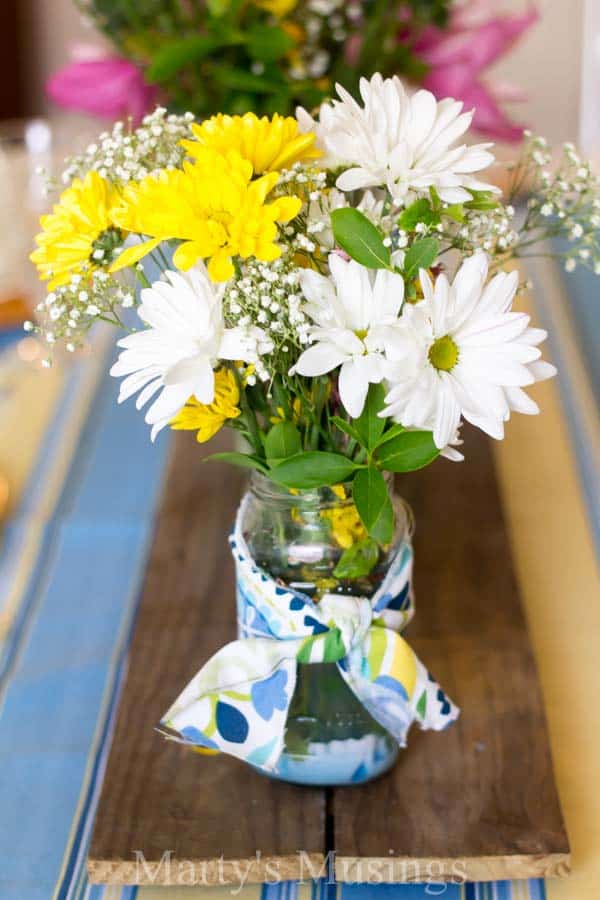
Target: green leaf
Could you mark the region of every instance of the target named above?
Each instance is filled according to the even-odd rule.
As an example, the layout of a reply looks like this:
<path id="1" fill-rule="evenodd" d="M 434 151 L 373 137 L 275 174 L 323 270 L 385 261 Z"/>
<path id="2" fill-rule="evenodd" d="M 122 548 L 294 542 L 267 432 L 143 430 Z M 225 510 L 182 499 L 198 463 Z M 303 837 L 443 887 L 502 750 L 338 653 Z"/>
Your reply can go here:
<path id="1" fill-rule="evenodd" d="M 438 240 L 433 237 L 427 237 L 413 243 L 406 253 L 404 261 L 404 269 L 403 273 L 406 280 L 413 279 L 417 277 L 421 268 L 426 269 L 430 267 L 435 261 L 439 253 L 440 246 Z"/>
<path id="2" fill-rule="evenodd" d="M 363 214 L 355 208 L 344 208 L 335 210 L 331 214 L 331 219 L 334 237 L 337 244 L 355 260 L 365 267 L 374 269 L 389 268 L 390 264 L 390 250 L 384 245 L 382 235 L 375 225 Z"/>
<path id="3" fill-rule="evenodd" d="M 348 480 L 357 467 L 355 463 L 340 454 L 320 451 L 307 451 L 288 458 L 275 466 L 270 471 L 270 477 L 276 482 L 289 488 L 300 489 L 311 489 L 340 483 Z"/>
<path id="4" fill-rule="evenodd" d="M 465 218 L 463 206 L 462 204 L 452 204 L 443 210 L 443 215 L 448 217 L 459 223 L 464 222 Z"/>
<path id="5" fill-rule="evenodd" d="M 332 416 L 331 421 L 335 426 L 359 444 L 362 444 L 361 437 L 356 429 L 349 423 L 345 420 L 337 416 Z"/>
<path id="6" fill-rule="evenodd" d="M 221 48 L 245 43 L 242 35 L 232 34 L 226 37 L 221 37 L 202 35 L 196 35 L 167 44 L 158 51 L 144 74 L 148 81 L 161 83 L 169 80 L 183 67 L 191 63 L 195 63 Z"/>
<path id="7" fill-rule="evenodd" d="M 354 420 L 354 425 L 360 437 L 361 444 L 370 450 L 375 446 L 384 430 L 386 422 L 384 418 L 379 417 L 378 413 L 383 409 L 386 390 L 383 384 L 370 384 L 367 396 L 363 410 L 360 416 Z"/>
<path id="8" fill-rule="evenodd" d="M 284 56 L 294 45 L 294 41 L 281 27 L 266 27 L 263 23 L 249 29 L 247 35 L 247 45 L 249 54 L 253 59 L 264 62 L 272 62 Z"/>
<path id="9" fill-rule="evenodd" d="M 433 210 L 429 201 L 425 198 L 420 198 L 405 209 L 400 216 L 398 220 L 398 224 L 400 228 L 406 231 L 413 231 L 418 223 L 423 223 L 429 226 L 438 223 L 440 219 L 439 214 Z"/>
<path id="10" fill-rule="evenodd" d="M 264 474 L 268 471 L 263 461 L 255 456 L 235 451 L 228 451 L 224 452 L 219 452 L 205 457 L 204 461 L 219 461 L 228 463 L 239 467 L 252 469 L 260 472 Z"/>
<path id="11" fill-rule="evenodd" d="M 221 86 L 233 90 L 237 90 L 262 94 L 276 94 L 280 92 L 282 88 L 282 84 L 281 79 L 272 79 L 267 76 L 256 75 L 244 69 L 227 66 L 221 64 L 214 69 L 214 79 Z"/>
<path id="12" fill-rule="evenodd" d="M 385 545 L 392 541 L 394 526 L 394 514 L 387 486 L 383 474 L 372 465 L 368 468 L 359 470 L 356 475 L 353 482 L 353 498 L 361 519 L 370 536 L 379 543 Z"/>
<path id="13" fill-rule="evenodd" d="M 398 424 L 394 424 L 384 432 L 376 443 L 375 447 L 379 447 L 388 441 L 394 438 L 405 431 L 404 426 Z"/>
<path id="14" fill-rule="evenodd" d="M 424 467 L 436 459 L 440 451 L 434 444 L 432 432 L 427 431 L 405 431 L 385 443 L 376 451 L 377 462 L 385 469 L 392 472 L 405 472 L 414 471 Z"/>
<path id="15" fill-rule="evenodd" d="M 296 426 L 290 422 L 284 421 L 273 426 L 266 436 L 264 443 L 266 455 L 270 465 L 273 465 L 275 461 L 280 461 L 288 457 L 293 456 L 301 452 L 302 448 L 301 436 Z"/>
<path id="16" fill-rule="evenodd" d="M 471 210 L 485 211 L 497 208 L 499 204 L 494 195 L 491 191 L 478 191 L 469 189 L 473 199 L 470 201 L 464 203 L 464 207 Z"/>
<path id="17" fill-rule="evenodd" d="M 345 550 L 333 571 L 333 575 L 337 578 L 344 579 L 353 579 L 362 577 L 368 575 L 372 570 L 378 561 L 379 553 L 377 544 L 371 537 L 355 543 Z"/>
<path id="18" fill-rule="evenodd" d="M 229 0 L 207 0 L 207 7 L 210 14 L 215 17 L 221 17 L 228 11 L 230 4 Z"/>

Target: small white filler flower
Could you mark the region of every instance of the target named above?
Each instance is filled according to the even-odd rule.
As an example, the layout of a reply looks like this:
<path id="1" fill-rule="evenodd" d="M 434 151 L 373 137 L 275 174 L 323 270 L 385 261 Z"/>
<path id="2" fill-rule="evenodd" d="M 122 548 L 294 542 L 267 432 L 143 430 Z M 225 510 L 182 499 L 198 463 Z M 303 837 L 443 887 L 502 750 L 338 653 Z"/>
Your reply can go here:
<path id="1" fill-rule="evenodd" d="M 391 381 L 382 416 L 390 416 L 407 427 L 433 428 L 435 445 L 441 449 L 453 442 L 462 417 L 496 439 L 504 437 L 504 423 L 509 419 L 511 410 L 529 414 L 539 413 L 539 409 L 521 388 L 555 375 L 555 367 L 540 359 L 541 353 L 537 346 L 548 336 L 545 331 L 529 327 L 529 314 L 510 311 L 519 279 L 516 272 L 496 274 L 487 284 L 488 258 L 482 251 L 468 258 L 460 267 L 452 283 L 441 273 L 433 285 L 427 272 L 421 270 L 420 276 L 424 299 L 416 305 L 405 307 L 404 312 L 420 342 L 420 360 L 415 372 Z"/>
<path id="2" fill-rule="evenodd" d="M 225 284 L 216 285 L 209 278 L 205 266 L 201 264 L 186 273 L 166 271 L 166 281 L 155 281 L 150 288 L 142 290 L 138 315 L 149 327 L 142 331 L 130 334 L 117 342 L 123 351 L 109 372 L 115 377 L 126 376 L 120 386 L 119 404 L 139 391 L 136 405 L 139 410 L 160 391 L 158 396 L 146 412 L 145 421 L 152 426 L 152 441 L 193 394 L 201 403 L 210 404 L 214 398 L 214 368 L 219 359 L 251 362 L 255 360 L 257 343 L 265 336 L 257 327 L 225 329 L 223 321 L 222 300 Z"/>
<path id="3" fill-rule="evenodd" d="M 329 256 L 331 279 L 308 269 L 302 270 L 300 284 L 306 300 L 304 311 L 317 325 L 310 330 L 312 345 L 301 354 L 292 371 L 310 377 L 326 374 L 340 366 L 339 381 L 340 399 L 349 415 L 356 419 L 362 411 L 369 385 L 393 377 L 399 365 L 405 371 L 410 369 L 416 342 L 399 316 L 404 296 L 404 282 L 401 276 L 385 270 L 378 270 L 376 274 L 352 260 L 348 261 L 334 253 Z"/>

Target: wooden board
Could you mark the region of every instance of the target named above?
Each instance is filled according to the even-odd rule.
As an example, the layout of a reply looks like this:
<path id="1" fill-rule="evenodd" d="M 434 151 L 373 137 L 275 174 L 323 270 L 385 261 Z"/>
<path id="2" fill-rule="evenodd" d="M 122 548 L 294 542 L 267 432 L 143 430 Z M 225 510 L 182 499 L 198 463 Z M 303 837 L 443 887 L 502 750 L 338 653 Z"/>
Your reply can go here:
<path id="1" fill-rule="evenodd" d="M 252 771 L 247 765 L 226 756 L 207 758 L 166 740 L 154 730 L 164 712 L 198 669 L 214 652 L 237 635 L 233 569 L 227 538 L 243 485 L 243 478 L 233 467 L 202 463 L 198 445 L 188 433 L 177 435 L 167 475 L 130 655 L 130 660 L 89 856 L 89 880 L 98 883 L 186 883 L 194 866 L 197 880 L 212 884 L 240 882 L 240 865 L 251 866 L 248 881 L 266 881 L 276 869 L 283 880 L 301 877 L 301 865 L 321 865 L 325 843 L 325 792 L 276 783 Z M 307 858 L 298 858 L 298 849 L 306 850 Z"/>
<path id="2" fill-rule="evenodd" d="M 465 464 L 440 463 L 399 482 L 398 489 L 415 510 L 415 582 L 417 614 L 405 633 L 412 646 L 462 711 L 458 722 L 442 734 L 413 731 L 398 765 L 384 778 L 351 791 L 336 791 L 333 802 L 337 879 L 359 881 L 365 858 L 378 859 L 390 869 L 390 881 L 425 881 L 431 877 L 463 877 L 473 881 L 552 876 L 569 873 L 569 847 L 555 787 L 547 731 L 536 670 L 519 599 L 489 444 L 481 432 L 467 433 Z"/>
<path id="3" fill-rule="evenodd" d="M 459 722 L 443 734 L 411 732 L 409 746 L 392 772 L 372 784 L 324 792 L 268 781 L 232 758 L 206 759 L 161 739 L 152 729 L 165 709 L 202 662 L 234 634 L 233 572 L 225 540 L 242 484 L 237 472 L 201 464 L 196 444 L 185 434 L 177 439 L 160 512 L 131 653 L 131 660 L 89 857 L 90 880 L 99 883 L 181 883 L 181 872 L 194 872 L 201 883 L 239 883 L 241 863 L 250 881 L 306 877 L 318 870 L 328 851 L 335 851 L 335 876 L 344 881 L 423 881 L 437 878 L 479 880 L 567 874 L 570 851 L 555 790 L 548 740 L 535 667 L 520 606 L 488 441 L 472 432 L 467 441 L 468 464 L 440 463 L 405 479 L 398 486 L 415 511 L 417 615 L 408 635 L 420 656 L 463 710 Z M 135 851 L 143 853 L 144 864 L 135 861 Z"/>

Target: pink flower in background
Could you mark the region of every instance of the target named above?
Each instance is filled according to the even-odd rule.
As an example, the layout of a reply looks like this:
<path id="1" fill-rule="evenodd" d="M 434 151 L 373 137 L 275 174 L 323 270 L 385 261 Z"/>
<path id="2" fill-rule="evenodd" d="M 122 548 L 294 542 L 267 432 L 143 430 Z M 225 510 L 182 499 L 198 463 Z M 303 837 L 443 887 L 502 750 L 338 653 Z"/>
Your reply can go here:
<path id="1" fill-rule="evenodd" d="M 448 27 L 444 31 L 430 25 L 419 37 L 414 47 L 415 54 L 431 67 L 422 84 L 440 99 L 449 96 L 462 100 L 467 108 L 475 108 L 474 125 L 480 132 L 499 140 L 516 141 L 522 137 L 522 127 L 513 122 L 500 108 L 499 101 L 512 101 L 525 99 L 521 92 L 507 86 L 486 84 L 481 77 L 483 71 L 508 51 L 523 33 L 537 21 L 539 15 L 534 7 L 519 15 L 496 15 L 497 4 L 492 0 L 475 0 L 453 10 Z"/>
<path id="2" fill-rule="evenodd" d="M 145 82 L 142 71 L 133 63 L 125 59 L 108 55 L 96 48 L 79 47 L 74 49 L 74 61 L 57 72 L 47 81 L 46 90 L 49 97 L 59 106 L 112 120 L 129 116 L 137 123 L 155 105 L 156 89 Z"/>

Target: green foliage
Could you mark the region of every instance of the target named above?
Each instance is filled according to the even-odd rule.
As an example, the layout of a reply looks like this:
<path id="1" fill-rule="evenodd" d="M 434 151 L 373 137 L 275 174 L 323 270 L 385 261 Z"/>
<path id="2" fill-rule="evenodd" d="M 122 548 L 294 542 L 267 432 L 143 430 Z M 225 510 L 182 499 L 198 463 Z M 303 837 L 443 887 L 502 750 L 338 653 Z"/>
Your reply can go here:
<path id="1" fill-rule="evenodd" d="M 361 34 L 361 51 L 357 63 L 350 67 L 344 55 L 345 42 L 335 41 L 327 16 L 323 14 L 319 46 L 331 56 L 325 79 L 309 78 L 302 80 L 290 76 L 293 62 L 290 51 L 301 47 L 290 35 L 305 28 L 307 4 L 302 0 L 280 21 L 256 4 L 237 0 L 87 0 L 75 0 L 78 7 L 106 36 L 120 55 L 130 58 L 144 69 L 148 79 L 160 84 L 167 96 L 167 104 L 172 112 L 190 110 L 200 117 L 219 111 L 233 113 L 252 109 L 258 114 L 273 112 L 292 115 L 298 103 L 311 110 L 331 93 L 331 85 L 340 82 L 358 99 L 359 76 L 369 77 L 377 70 L 385 76 L 400 75 L 418 83 L 427 72 L 429 67 L 414 53 L 410 39 L 402 43 L 392 39 L 400 14 L 415 36 L 428 25 L 444 26 L 451 0 L 375 0 L 365 7 L 365 16 L 358 24 L 347 17 L 344 3 L 340 10 L 349 38 Z M 228 78 L 226 83 L 217 79 L 224 64 L 239 74 Z M 243 36 L 243 43 L 230 43 L 226 37 L 232 30 Z M 252 72 L 252 65 L 257 62 L 265 66 L 265 72 Z"/>
<path id="2" fill-rule="evenodd" d="M 341 579 L 356 579 L 368 575 L 377 563 L 379 555 L 378 544 L 371 538 L 367 538 L 361 541 L 357 541 L 344 551 L 333 571 L 334 576 Z"/>
<path id="3" fill-rule="evenodd" d="M 422 223 L 428 226 L 431 226 L 439 223 L 440 217 L 439 213 L 433 209 L 430 201 L 426 198 L 420 198 L 404 209 L 398 220 L 398 224 L 400 228 L 406 231 L 413 231 L 418 223 Z"/>
<path id="4" fill-rule="evenodd" d="M 440 248 L 439 241 L 433 237 L 426 237 L 413 243 L 405 256 L 403 273 L 406 280 L 411 280 L 417 277 L 421 268 L 426 269 L 433 265 L 437 258 Z"/>
<path id="5" fill-rule="evenodd" d="M 390 267 L 390 250 L 384 245 L 382 236 L 379 230 L 365 215 L 355 208 L 343 208 L 332 211 L 331 218 L 333 232 L 336 243 L 355 260 L 367 268 L 377 269 Z"/>
<path id="6" fill-rule="evenodd" d="M 198 35 L 174 41 L 163 46 L 155 55 L 145 74 L 148 81 L 156 83 L 163 83 L 168 81 L 187 65 L 196 64 L 217 50 L 245 42 L 242 36 L 231 34 L 228 39 L 215 36 Z"/>
<path id="7" fill-rule="evenodd" d="M 212 454 L 212 455 L 205 457 L 204 461 L 219 461 L 234 465 L 238 467 L 256 470 L 264 474 L 268 471 L 263 461 L 256 456 L 235 451 L 226 451 Z"/>
<path id="8" fill-rule="evenodd" d="M 345 420 L 340 418 L 339 416 L 334 416 L 330 418 L 333 425 L 338 429 L 344 433 L 358 444 L 362 444 L 361 437 L 355 427 Z"/>
<path id="9" fill-rule="evenodd" d="M 318 451 L 306 451 L 288 458 L 274 466 L 270 472 L 270 477 L 279 484 L 289 488 L 303 490 L 335 485 L 348 480 L 357 468 L 356 464 L 341 454 Z"/>
<path id="10" fill-rule="evenodd" d="M 471 210 L 482 211 L 487 211 L 495 209 L 499 206 L 498 201 L 493 193 L 489 191 L 481 191 L 469 190 L 473 198 L 472 200 L 464 203 L 464 207 Z"/>
<path id="11" fill-rule="evenodd" d="M 367 396 L 363 411 L 359 417 L 354 421 L 354 427 L 361 443 L 366 449 L 371 450 L 376 446 L 383 433 L 386 424 L 385 419 L 377 414 L 383 409 L 386 391 L 383 384 L 371 384 Z"/>
<path id="12" fill-rule="evenodd" d="M 375 448 L 379 447 L 390 440 L 394 438 L 405 430 L 401 424 L 394 424 L 385 430 L 385 431 L 380 437 L 374 446 Z"/>
<path id="13" fill-rule="evenodd" d="M 265 452 L 269 465 L 272 466 L 287 458 L 301 453 L 302 449 L 302 443 L 300 433 L 297 428 L 293 423 L 284 421 L 273 426 L 267 434 L 264 442 Z"/>
<path id="14" fill-rule="evenodd" d="M 261 62 L 272 62 L 284 56 L 294 45 L 293 39 L 279 26 L 268 27 L 263 24 L 257 24 L 248 30 L 247 37 L 248 52 L 252 58 Z"/>
<path id="15" fill-rule="evenodd" d="M 353 484 L 353 498 L 358 512 L 362 521 L 370 536 L 380 544 L 385 545 L 391 542 L 394 529 L 394 513 L 387 486 L 383 475 L 373 464 L 367 468 L 359 470 L 356 474 Z"/>
<path id="16" fill-rule="evenodd" d="M 439 449 L 435 446 L 432 433 L 428 431 L 402 431 L 379 447 L 375 454 L 376 462 L 388 471 L 397 473 L 414 471 L 424 467 L 434 461 L 440 453 Z"/>

